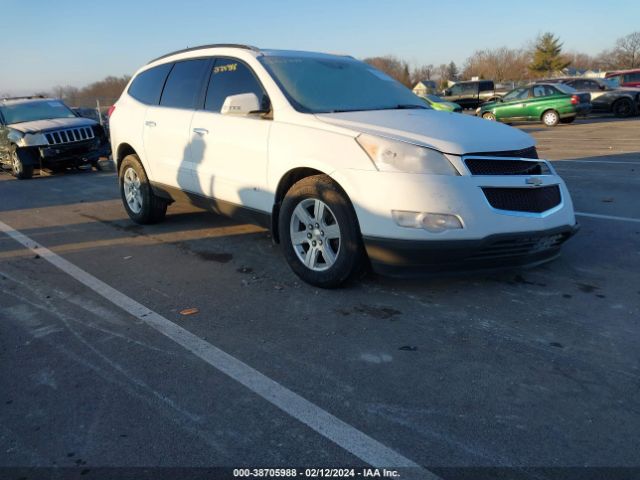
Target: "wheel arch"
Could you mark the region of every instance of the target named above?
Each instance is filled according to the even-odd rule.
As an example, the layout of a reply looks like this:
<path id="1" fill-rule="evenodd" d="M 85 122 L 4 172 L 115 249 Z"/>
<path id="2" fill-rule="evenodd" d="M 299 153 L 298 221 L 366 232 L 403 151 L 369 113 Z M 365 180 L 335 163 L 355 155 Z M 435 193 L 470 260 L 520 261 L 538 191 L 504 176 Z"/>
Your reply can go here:
<path id="1" fill-rule="evenodd" d="M 126 156 L 131 155 L 138 155 L 136 151 L 130 144 L 126 143 L 122 143 L 117 147 L 116 158 L 116 172 L 119 172 L 122 161 Z"/>
<path id="2" fill-rule="evenodd" d="M 544 123 L 544 121 L 543 119 L 546 113 L 550 112 L 554 112 L 557 116 L 559 121 L 560 117 L 560 114 L 558 110 L 556 108 L 552 107 L 546 107 L 548 108 L 543 108 L 541 113 L 539 117 L 539 120 Z"/>
<path id="3" fill-rule="evenodd" d="M 271 221 L 271 233 L 274 243 L 280 243 L 279 230 L 279 215 L 282 202 L 286 194 L 293 185 L 299 181 L 305 178 L 317 175 L 326 175 L 332 177 L 327 173 L 312 167 L 297 167 L 289 170 L 280 178 L 275 193 L 274 203 L 272 208 Z M 333 178 L 333 181 L 351 202 L 352 201 L 342 185 Z"/>

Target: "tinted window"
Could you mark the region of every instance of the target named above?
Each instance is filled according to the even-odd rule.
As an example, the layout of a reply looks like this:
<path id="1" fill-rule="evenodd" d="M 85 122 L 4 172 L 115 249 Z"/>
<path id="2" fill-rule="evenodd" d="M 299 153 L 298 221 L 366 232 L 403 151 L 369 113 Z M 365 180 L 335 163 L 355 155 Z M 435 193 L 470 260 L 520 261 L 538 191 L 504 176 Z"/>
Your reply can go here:
<path id="1" fill-rule="evenodd" d="M 142 72 L 134 79 L 128 91 L 131 96 L 144 103 L 149 104 L 158 104 L 164 83 L 168 73 L 171 68 L 172 64 L 164 64 Z"/>
<path id="2" fill-rule="evenodd" d="M 481 82 L 480 83 L 480 91 L 490 91 L 494 89 L 493 82 L 487 81 L 483 81 Z"/>
<path id="3" fill-rule="evenodd" d="M 202 82 L 209 60 L 207 59 L 198 59 L 179 62 L 175 64 L 166 82 L 159 105 L 168 107 L 190 109 L 195 109 L 202 90 Z"/>
<path id="4" fill-rule="evenodd" d="M 205 109 L 210 111 L 219 112 L 225 100 L 228 96 L 247 93 L 254 93 L 258 98 L 262 106 L 268 108 L 265 104 L 266 96 L 262 88 L 249 68 L 239 61 L 234 59 L 217 59 L 214 64 L 209 83 L 205 103 Z"/>
<path id="5" fill-rule="evenodd" d="M 640 81 L 640 72 L 635 72 L 633 73 L 625 74 L 623 78 L 623 82 L 627 83 L 630 82 L 636 82 Z"/>

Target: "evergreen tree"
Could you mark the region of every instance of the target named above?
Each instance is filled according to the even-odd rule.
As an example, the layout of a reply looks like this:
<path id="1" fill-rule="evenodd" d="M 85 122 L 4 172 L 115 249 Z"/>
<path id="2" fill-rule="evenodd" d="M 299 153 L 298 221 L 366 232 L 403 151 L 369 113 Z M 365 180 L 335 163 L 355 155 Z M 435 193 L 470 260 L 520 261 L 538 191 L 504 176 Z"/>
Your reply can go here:
<path id="1" fill-rule="evenodd" d="M 536 74 L 550 74 L 554 72 L 562 70 L 571 63 L 561 56 L 562 48 L 562 43 L 552 33 L 548 32 L 538 38 L 533 55 L 533 59 L 528 68 L 532 72 Z"/>
<path id="2" fill-rule="evenodd" d="M 447 76 L 449 80 L 456 80 L 459 74 L 458 69 L 456 65 L 452 60 L 449 65 L 447 67 Z"/>

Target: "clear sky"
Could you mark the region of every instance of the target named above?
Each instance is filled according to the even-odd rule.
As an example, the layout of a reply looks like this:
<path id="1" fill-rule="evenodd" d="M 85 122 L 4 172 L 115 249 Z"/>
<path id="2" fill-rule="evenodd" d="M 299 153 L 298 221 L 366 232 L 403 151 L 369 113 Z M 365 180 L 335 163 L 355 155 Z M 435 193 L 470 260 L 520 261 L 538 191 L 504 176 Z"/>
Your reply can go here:
<path id="1" fill-rule="evenodd" d="M 560 36 L 565 49 L 594 54 L 611 47 L 617 38 L 640 29 L 640 2 L 636 0 L 445 0 L 321 0 L 317 1 L 289 0 L 209 0 L 156 1 L 136 0 L 0 0 L 2 15 L 3 61 L 0 70 L 0 93 L 30 93 L 35 90 L 47 90 L 56 85 L 72 85 L 80 87 L 109 75 L 130 74 L 153 57 L 185 47 L 209 43 L 246 43 L 267 48 L 297 49 L 348 53 L 357 57 L 394 54 L 416 65 L 426 63 L 441 64 L 453 60 L 460 66 L 475 49 L 505 46 L 522 47 L 542 32 L 550 31 Z"/>

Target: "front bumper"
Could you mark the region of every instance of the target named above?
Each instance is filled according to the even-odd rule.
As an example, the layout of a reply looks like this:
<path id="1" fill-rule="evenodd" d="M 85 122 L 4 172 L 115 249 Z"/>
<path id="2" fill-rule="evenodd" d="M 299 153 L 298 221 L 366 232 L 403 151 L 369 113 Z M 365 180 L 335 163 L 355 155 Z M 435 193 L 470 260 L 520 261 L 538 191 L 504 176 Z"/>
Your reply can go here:
<path id="1" fill-rule="evenodd" d="M 54 165 L 71 162 L 80 163 L 89 163 L 97 161 L 98 159 L 109 155 L 110 149 L 108 143 L 101 143 L 98 141 L 92 141 L 90 142 L 80 142 L 76 144 L 65 145 L 45 146 L 39 147 L 40 157 L 44 165 Z"/>
<path id="2" fill-rule="evenodd" d="M 491 235 L 477 240 L 437 241 L 400 240 L 374 237 L 364 237 L 364 244 L 373 268 L 377 273 L 393 276 L 412 276 L 432 273 L 467 272 L 493 270 L 517 267 L 530 267 L 552 260 L 558 256 L 561 245 L 578 231 L 578 225 L 574 224 L 541 231 Z"/>

